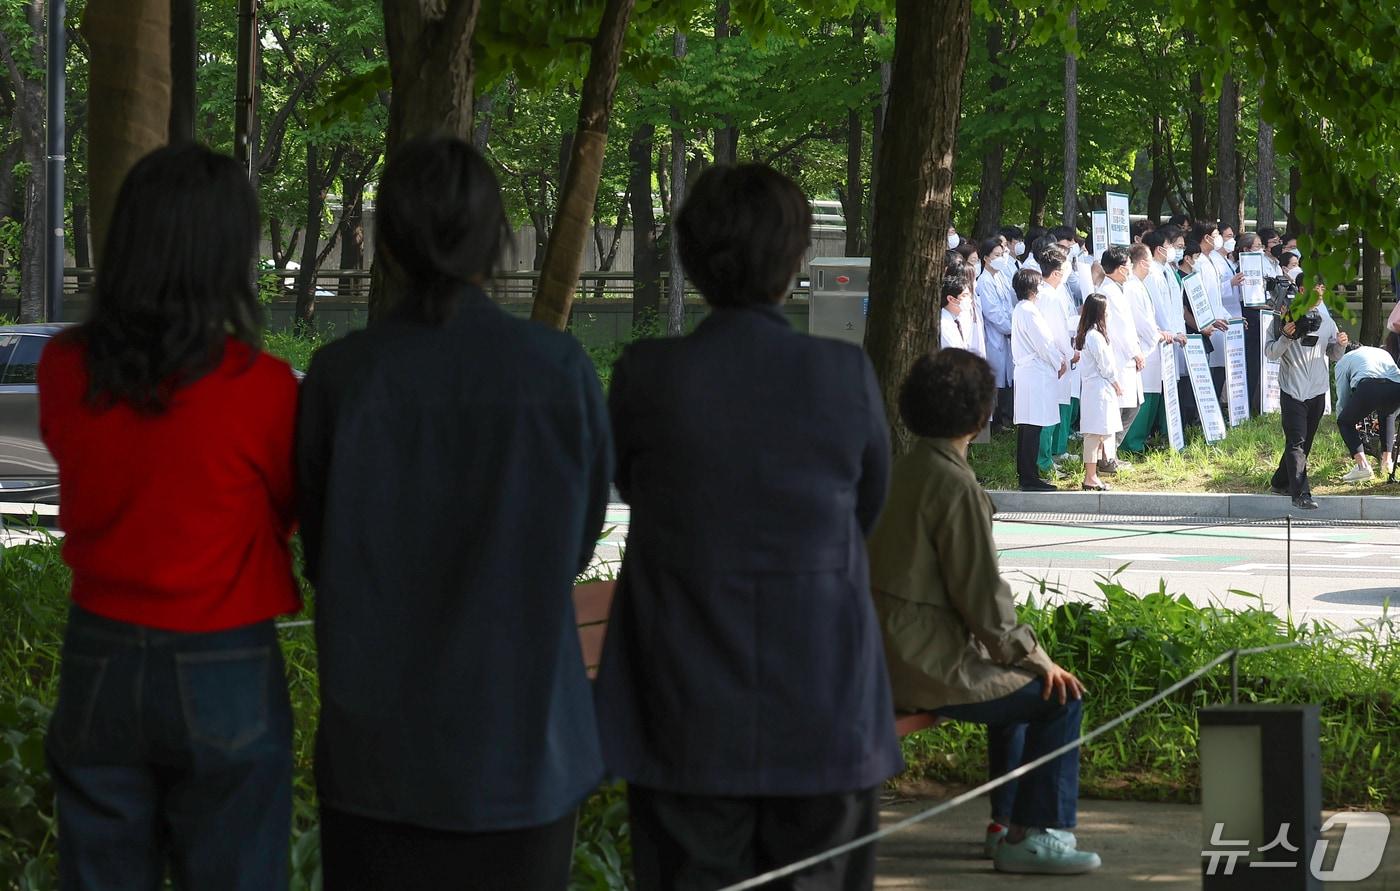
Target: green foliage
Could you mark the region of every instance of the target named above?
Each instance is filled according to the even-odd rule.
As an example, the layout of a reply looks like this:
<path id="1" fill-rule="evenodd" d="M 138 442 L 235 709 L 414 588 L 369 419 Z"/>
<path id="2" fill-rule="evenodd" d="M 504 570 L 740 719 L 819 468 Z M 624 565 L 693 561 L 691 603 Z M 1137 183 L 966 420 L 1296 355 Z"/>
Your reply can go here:
<path id="1" fill-rule="evenodd" d="M 1195 607 L 1187 597 L 1169 594 L 1164 580 L 1157 590 L 1140 595 L 1124 588 L 1115 577 L 1102 577 L 1090 602 L 1065 598 L 1066 592 L 1040 581 L 1019 613 L 1034 627 L 1049 654 L 1086 684 L 1084 727 L 1087 731 L 1128 710 L 1228 650 L 1297 641 L 1305 646 L 1239 658 L 1241 702 L 1321 704 L 1324 806 L 1395 809 L 1400 803 L 1400 767 L 1377 756 L 1400 745 L 1400 714 L 1392 707 L 1400 681 L 1400 651 L 1387 644 L 1397 625 L 1389 616 L 1379 629 L 1341 638 L 1327 637 L 1337 629 L 1322 622 L 1294 626 L 1267 609 L 1235 611 L 1215 606 Z M 1081 756 L 1081 795 L 1152 800 L 1197 801 L 1199 797 L 1197 709 L 1230 701 L 1228 666 L 1224 666 L 1088 745 Z M 905 751 L 911 776 L 974 784 L 985 780 L 985 735 L 979 726 L 954 723 L 906 738 Z"/>

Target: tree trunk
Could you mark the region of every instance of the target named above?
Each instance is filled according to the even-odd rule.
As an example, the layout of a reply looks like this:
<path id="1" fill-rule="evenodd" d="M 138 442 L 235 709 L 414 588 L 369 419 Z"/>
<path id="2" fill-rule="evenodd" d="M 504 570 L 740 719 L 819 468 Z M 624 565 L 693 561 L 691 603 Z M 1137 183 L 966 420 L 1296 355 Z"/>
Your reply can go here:
<path id="1" fill-rule="evenodd" d="M 561 330 L 566 326 L 581 271 L 603 165 L 609 122 L 617 80 L 623 42 L 635 0 L 608 0 L 591 50 L 589 68 L 583 84 L 578 121 L 567 173 L 565 177 L 532 311 L 532 318 Z"/>
<path id="2" fill-rule="evenodd" d="M 1078 98 L 1077 57 L 1072 53 L 1066 53 L 1064 83 L 1065 111 L 1064 154 L 1064 183 L 1063 224 L 1074 227 L 1078 215 L 1077 190 L 1078 168 Z M 1070 10 L 1069 25 L 1072 33 L 1077 33 L 1078 11 L 1077 5 Z"/>
<path id="3" fill-rule="evenodd" d="M 1276 203 L 1274 187 L 1275 177 L 1275 159 L 1273 127 L 1260 116 L 1258 124 L 1257 151 L 1257 175 L 1256 186 L 1258 207 L 1256 213 L 1256 228 L 1273 227 L 1276 215 Z"/>
<path id="4" fill-rule="evenodd" d="M 1163 155 L 1163 140 L 1170 137 L 1164 134 L 1164 122 L 1161 114 L 1154 114 L 1150 164 L 1151 172 L 1151 179 L 1148 193 L 1146 213 L 1149 220 L 1155 225 L 1160 222 L 1160 213 L 1169 189 L 1169 177 Z"/>
<path id="5" fill-rule="evenodd" d="M 99 265 L 116 196 L 128 171 L 140 158 L 168 142 L 171 97 L 170 38 L 170 0 L 87 0 L 82 29 L 89 47 L 88 176 L 93 244 Z"/>
<path id="6" fill-rule="evenodd" d="M 484 153 L 487 148 L 492 128 L 494 97 L 488 92 L 475 101 L 473 111 L 473 119 L 472 144 L 480 152 Z"/>
<path id="7" fill-rule="evenodd" d="M 1381 301 L 1381 284 L 1380 251 L 1370 239 L 1363 233 L 1362 244 L 1362 311 L 1360 339 L 1363 344 L 1371 346 L 1380 346 L 1384 333 L 1383 327 L 1386 314 Z"/>
<path id="8" fill-rule="evenodd" d="M 633 223 L 633 290 L 632 315 L 634 327 L 658 316 L 660 311 L 660 263 L 656 247 L 656 223 L 653 202 L 652 176 L 654 124 L 646 123 L 637 127 L 631 136 L 628 147 L 629 169 L 629 190 Z"/>
<path id="9" fill-rule="evenodd" d="M 882 180 L 901 187 L 881 190 L 875 220 L 870 288 L 870 305 L 865 342 L 882 389 L 887 416 L 893 426 L 895 454 L 904 453 L 913 440 L 898 418 L 898 394 L 903 380 L 915 360 L 938 346 L 938 326 L 935 300 L 944 263 L 946 233 L 951 217 L 954 155 L 971 20 L 970 0 L 898 0 L 896 37 L 886 142 L 880 163 Z"/>
<path id="10" fill-rule="evenodd" d="M 386 161 L 392 158 L 397 147 L 413 137 L 433 133 L 443 133 L 471 142 L 472 136 L 474 69 L 472 42 L 480 0 L 437 0 L 432 3 L 383 0 L 385 39 L 392 86 L 386 142 Z M 399 272 L 375 259 L 368 310 L 371 321 L 383 317 L 403 293 L 406 284 Z"/>
<path id="11" fill-rule="evenodd" d="M 345 270 L 364 270 L 364 192 L 379 157 L 366 158 L 361 154 L 351 165 L 351 175 L 342 178 L 342 211 L 338 226 L 338 239 L 340 247 L 339 268 Z M 354 295 L 364 284 L 363 279 L 342 277 L 338 284 L 338 296 L 342 299 Z"/>
<path id="12" fill-rule="evenodd" d="M 19 322 L 24 323 L 45 321 L 47 312 L 45 265 L 47 196 L 44 83 L 46 34 L 43 4 L 36 0 L 27 0 L 21 9 L 28 29 L 27 44 L 13 49 L 8 35 L 0 32 L 0 53 L 14 94 L 13 125 L 18 131 L 19 161 L 29 166 L 23 189 L 21 246 L 19 260 L 20 274 Z"/>
<path id="13" fill-rule="evenodd" d="M 1027 188 L 1027 197 L 1029 205 L 1029 213 L 1028 226 L 1033 227 L 1045 227 L 1049 185 L 1044 176 L 1044 152 L 1038 143 L 1032 150 L 1029 168 L 1029 184 Z"/>
<path id="14" fill-rule="evenodd" d="M 1199 72 L 1193 72 L 1190 77 L 1190 91 L 1188 113 L 1191 143 L 1191 215 L 1194 220 L 1202 220 L 1211 217 L 1208 167 L 1209 163 L 1209 148 L 1206 138 L 1206 126 L 1202 96 L 1203 92 L 1202 79 Z"/>
<path id="15" fill-rule="evenodd" d="M 1233 74 L 1226 72 L 1218 105 L 1218 132 L 1217 169 L 1219 185 L 1219 221 L 1229 226 L 1238 233 L 1243 223 L 1243 197 L 1238 185 L 1238 153 L 1237 138 L 1240 115 L 1240 98 L 1238 83 Z"/>
<path id="16" fill-rule="evenodd" d="M 714 137 L 714 156 L 716 164 L 737 164 L 737 148 L 738 130 L 734 123 L 733 114 L 723 114 L 719 117 L 723 125 L 716 129 Z M 730 23 L 730 0 L 719 0 L 716 4 L 715 29 L 715 44 L 717 53 L 721 51 L 724 44 L 734 33 Z"/>
<path id="17" fill-rule="evenodd" d="M 305 233 L 302 246 L 301 267 L 296 278 L 295 289 L 296 299 L 295 326 L 298 333 L 309 333 L 314 320 L 317 280 L 320 263 L 320 238 L 327 194 L 338 172 L 342 155 L 342 149 L 334 150 L 323 171 L 321 167 L 320 149 L 313 140 L 306 143 L 306 176 L 307 198 Z"/>
<path id="18" fill-rule="evenodd" d="M 668 247 L 669 258 L 667 335 L 678 336 L 684 333 L 685 310 L 684 297 L 685 276 L 678 251 L 675 221 L 682 203 L 686 185 L 686 141 L 679 108 L 672 106 L 671 111 L 672 128 L 671 135 L 671 182 L 670 217 Z M 678 30 L 674 38 L 674 55 L 678 60 L 686 55 L 686 35 Z"/>
<path id="19" fill-rule="evenodd" d="M 892 63 L 882 61 L 879 66 L 880 90 L 872 111 L 872 134 L 870 167 L 871 175 L 868 203 L 870 211 L 869 231 L 873 232 L 879 178 L 880 158 L 884 141 L 884 129 L 892 69 Z M 887 33 L 882 15 L 876 14 L 872 26 L 874 31 L 882 37 Z"/>
<path id="20" fill-rule="evenodd" d="M 838 191 L 845 229 L 844 255 L 850 257 L 864 256 L 865 242 L 863 236 L 864 200 L 865 201 L 862 158 L 864 147 L 863 117 L 859 106 L 848 109 L 846 179 L 844 187 Z M 860 13 L 852 17 L 853 43 L 858 52 L 863 49 L 865 32 L 865 19 Z M 856 78 L 860 79 L 864 73 L 857 71 Z"/>
<path id="21" fill-rule="evenodd" d="M 195 138 L 195 118 L 197 111 L 197 17 L 195 0 L 170 0 L 171 14 L 170 46 L 171 58 L 171 102 L 169 120 L 169 139 L 171 143 L 192 142 Z"/>
<path id="22" fill-rule="evenodd" d="M 92 262 L 89 225 L 89 211 L 86 205 L 75 201 L 72 206 L 73 248 L 75 263 L 79 269 L 90 269 Z M 77 283 L 80 292 L 92 288 L 93 280 L 91 274 L 79 274 Z"/>
<path id="23" fill-rule="evenodd" d="M 1004 165 L 1005 161 L 1005 139 L 996 139 L 983 154 L 981 176 L 978 192 L 978 210 L 972 236 L 979 241 L 995 234 L 1002 221 L 1005 195 Z M 1008 84 L 1002 67 L 1003 27 L 1000 19 L 994 19 L 988 24 L 987 51 L 992 73 L 987 86 L 988 116 L 1000 115 L 1005 109 L 1001 94 Z"/>

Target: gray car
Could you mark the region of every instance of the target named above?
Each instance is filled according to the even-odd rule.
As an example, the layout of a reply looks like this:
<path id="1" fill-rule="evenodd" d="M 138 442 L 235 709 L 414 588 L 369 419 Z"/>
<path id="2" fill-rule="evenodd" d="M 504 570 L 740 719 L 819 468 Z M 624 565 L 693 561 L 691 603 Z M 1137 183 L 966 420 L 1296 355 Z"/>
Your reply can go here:
<path id="1" fill-rule="evenodd" d="M 58 478 L 56 465 L 40 437 L 36 374 L 40 355 L 50 339 L 64 329 L 61 325 L 38 324 L 34 325 L 0 326 L 0 502 L 58 503 Z"/>

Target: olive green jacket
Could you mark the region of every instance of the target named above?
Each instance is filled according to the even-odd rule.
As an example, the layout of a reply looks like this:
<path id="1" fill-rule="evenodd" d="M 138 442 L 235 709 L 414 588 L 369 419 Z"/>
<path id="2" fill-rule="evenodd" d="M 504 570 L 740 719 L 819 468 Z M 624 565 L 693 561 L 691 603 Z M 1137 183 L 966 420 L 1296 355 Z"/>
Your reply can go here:
<path id="1" fill-rule="evenodd" d="M 904 711 L 936 709 L 943 706 L 989 701 L 1018 690 L 1053 664 L 1029 626 L 1017 621 L 1011 590 L 999 573 L 992 526 L 993 505 L 964 458 L 949 439 L 922 439 L 894 465 L 888 500 L 869 542 L 872 583 L 896 708 Z"/>

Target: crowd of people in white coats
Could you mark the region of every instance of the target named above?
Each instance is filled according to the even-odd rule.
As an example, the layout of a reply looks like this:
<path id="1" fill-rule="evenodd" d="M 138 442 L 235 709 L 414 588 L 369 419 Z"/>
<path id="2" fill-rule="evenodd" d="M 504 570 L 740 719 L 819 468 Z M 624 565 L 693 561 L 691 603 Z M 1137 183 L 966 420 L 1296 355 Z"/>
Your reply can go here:
<path id="1" fill-rule="evenodd" d="M 1226 320 L 1243 318 L 1251 333 L 1245 339 L 1250 415 L 1260 412 L 1260 307 L 1246 305 L 1240 255 L 1253 252 L 1263 253 L 1263 276 L 1304 282 L 1297 237 L 1269 228 L 1239 234 L 1225 223 L 1194 222 L 1180 214 L 1161 226 L 1139 219 L 1131 224 L 1131 245 L 1111 246 L 1096 256 L 1085 250 L 1074 227 L 1004 229 L 973 243 L 949 228 L 947 266 L 941 290 L 940 344 L 944 348 L 962 348 L 986 357 L 997 378 L 998 397 L 991 430 L 1016 429 L 1018 482 L 1024 491 L 1056 491 L 1052 478 L 1065 478 L 1070 439 L 1082 439 L 1085 490 L 1108 490 L 1104 477 L 1130 465 L 1126 456 L 1145 452 L 1153 433 L 1167 433 L 1161 344 L 1175 344 L 1176 383 L 1183 426 L 1200 423 L 1200 411 L 1183 352 L 1189 334 L 1203 334 L 1216 400 L 1226 405 Z M 1276 494 L 1290 494 L 1304 508 L 1311 502 L 1304 465 L 1318 422 L 1309 415 L 1316 384 L 1270 347 L 1268 361 L 1280 361 L 1281 404 L 1287 441 L 1274 486 Z M 1326 383 L 1326 361 L 1340 358 L 1348 343 L 1320 301 L 1318 311 L 1325 325 L 1319 351 Z M 1214 311 L 1203 330 L 1198 324 L 1182 280 L 1196 272 Z M 1300 403 L 1304 418 L 1295 437 L 1289 429 L 1290 403 Z M 1280 326 L 1270 336 L 1282 355 L 1294 340 Z M 1373 473 L 1362 454 L 1350 479 Z M 1291 466 L 1289 453 L 1301 449 L 1301 469 Z"/>

